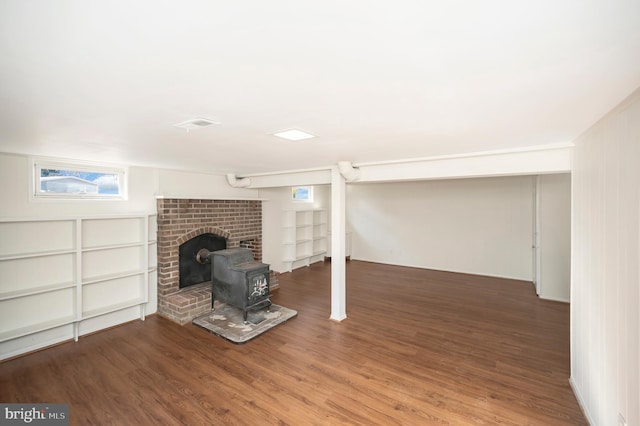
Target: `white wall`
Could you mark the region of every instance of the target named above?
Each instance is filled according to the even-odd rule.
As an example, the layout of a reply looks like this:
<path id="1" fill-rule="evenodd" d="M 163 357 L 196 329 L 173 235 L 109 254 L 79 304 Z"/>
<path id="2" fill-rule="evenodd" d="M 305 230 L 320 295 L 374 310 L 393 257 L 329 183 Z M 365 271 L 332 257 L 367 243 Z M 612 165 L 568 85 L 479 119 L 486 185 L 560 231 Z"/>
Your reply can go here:
<path id="1" fill-rule="evenodd" d="M 260 192 L 256 189 L 234 188 L 228 185 L 226 175 L 218 174 L 199 173 L 161 169 L 157 171 L 158 177 L 157 194 L 166 198 L 216 199 L 257 199 Z"/>
<path id="2" fill-rule="evenodd" d="M 0 153 L 0 181 L 3 182 L 1 193 L 2 199 L 0 206 L 0 217 L 7 218 L 40 217 L 72 217 L 76 215 L 101 215 L 140 212 L 152 212 L 156 211 L 155 195 L 157 188 L 157 169 L 134 167 L 128 168 L 128 200 L 95 200 L 88 202 L 84 200 L 59 200 L 43 199 L 31 200 L 29 195 L 32 191 L 30 177 L 31 172 L 29 158 L 25 156 Z"/>
<path id="3" fill-rule="evenodd" d="M 530 176 L 468 179 L 369 184 L 349 184 L 347 190 L 347 227 L 352 230 L 352 258 L 360 260 L 527 280 L 532 281 L 533 190 L 535 178 Z"/>
<path id="4" fill-rule="evenodd" d="M 571 241 L 571 174 L 556 174 L 554 175 L 543 175 L 539 177 L 538 212 L 540 255 L 539 285 L 540 289 L 539 296 L 544 299 L 566 302 L 570 302 L 570 269 Z"/>
<path id="5" fill-rule="evenodd" d="M 619 425 L 619 415 L 625 418 L 628 425 L 640 425 L 640 308 L 640 269 L 640 89 L 589 130 L 576 141 L 573 178 L 571 330 L 571 381 L 592 425 Z"/>
<path id="6" fill-rule="evenodd" d="M 53 217 L 65 217 L 141 213 L 156 212 L 156 196 L 183 198 L 228 199 L 258 199 L 260 190 L 255 189 L 233 188 L 228 185 L 224 175 L 218 174 L 197 173 L 142 167 L 128 167 L 128 200 L 74 200 L 30 199 L 30 164 L 28 156 L 0 153 L 0 180 L 6 183 L 2 188 L 1 193 L 3 201 L 0 205 L 0 218 Z"/>

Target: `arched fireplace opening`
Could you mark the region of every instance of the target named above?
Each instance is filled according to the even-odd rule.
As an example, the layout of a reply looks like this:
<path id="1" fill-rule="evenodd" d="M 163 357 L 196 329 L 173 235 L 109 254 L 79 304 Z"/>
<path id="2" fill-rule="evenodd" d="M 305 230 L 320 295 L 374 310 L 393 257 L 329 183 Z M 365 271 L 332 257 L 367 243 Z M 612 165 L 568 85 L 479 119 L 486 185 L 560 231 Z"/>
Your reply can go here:
<path id="1" fill-rule="evenodd" d="M 205 282 L 211 281 L 211 265 L 208 259 L 209 253 L 227 248 L 227 240 L 223 237 L 210 233 L 204 233 L 193 238 L 185 242 L 179 246 L 179 287 L 180 289 Z"/>

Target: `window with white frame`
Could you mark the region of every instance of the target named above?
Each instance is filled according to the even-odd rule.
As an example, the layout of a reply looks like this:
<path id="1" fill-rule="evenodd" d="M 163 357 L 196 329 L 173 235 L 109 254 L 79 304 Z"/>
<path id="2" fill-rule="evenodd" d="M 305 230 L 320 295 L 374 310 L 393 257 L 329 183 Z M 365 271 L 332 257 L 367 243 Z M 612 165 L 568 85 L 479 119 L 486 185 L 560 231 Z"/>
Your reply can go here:
<path id="1" fill-rule="evenodd" d="M 292 188 L 292 201 L 309 202 L 313 202 L 313 186 L 297 186 Z"/>
<path id="2" fill-rule="evenodd" d="M 126 168 L 90 164 L 92 163 L 54 161 L 33 159 L 34 176 L 33 195 L 38 198 L 96 199 L 126 199 Z"/>

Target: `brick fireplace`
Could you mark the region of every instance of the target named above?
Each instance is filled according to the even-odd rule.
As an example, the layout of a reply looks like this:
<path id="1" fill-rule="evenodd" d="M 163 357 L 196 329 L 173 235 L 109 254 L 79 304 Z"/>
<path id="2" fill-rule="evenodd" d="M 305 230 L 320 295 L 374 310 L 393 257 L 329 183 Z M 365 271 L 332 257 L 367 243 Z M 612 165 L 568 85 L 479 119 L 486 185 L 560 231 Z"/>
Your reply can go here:
<path id="1" fill-rule="evenodd" d="M 158 222 L 158 313 L 180 324 L 186 324 L 194 318 L 207 312 L 211 307 L 211 283 L 207 282 L 180 289 L 179 284 L 179 246 L 188 240 L 203 234 L 213 234 L 227 239 L 227 248 L 244 247 L 252 249 L 255 260 L 262 261 L 262 202 L 258 200 L 211 200 L 158 198 L 157 202 Z M 271 270 L 270 277 L 271 290 L 278 289 L 277 275 Z"/>

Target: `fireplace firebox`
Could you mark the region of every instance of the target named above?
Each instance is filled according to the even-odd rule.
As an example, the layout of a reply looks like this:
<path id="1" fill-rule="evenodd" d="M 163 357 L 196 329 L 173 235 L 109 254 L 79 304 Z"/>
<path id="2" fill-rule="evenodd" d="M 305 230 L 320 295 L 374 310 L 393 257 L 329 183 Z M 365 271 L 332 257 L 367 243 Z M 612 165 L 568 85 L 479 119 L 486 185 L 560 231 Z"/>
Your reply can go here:
<path id="1" fill-rule="evenodd" d="M 208 260 L 209 253 L 227 248 L 227 240 L 223 237 L 209 233 L 204 233 L 189 240 L 179 246 L 179 288 L 183 288 L 205 282 L 211 280 L 211 266 Z"/>
<path id="2" fill-rule="evenodd" d="M 269 265 L 254 260 L 251 249 L 243 248 L 234 248 L 212 252 L 209 257 L 212 265 L 212 301 L 211 306 L 213 310 L 216 299 L 242 310 L 244 322 L 247 323 L 248 311 L 262 309 L 271 306 L 269 288 Z"/>

